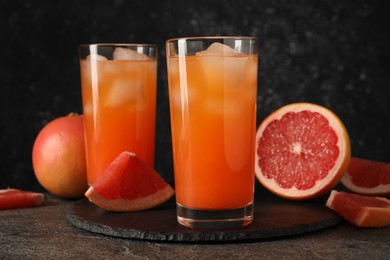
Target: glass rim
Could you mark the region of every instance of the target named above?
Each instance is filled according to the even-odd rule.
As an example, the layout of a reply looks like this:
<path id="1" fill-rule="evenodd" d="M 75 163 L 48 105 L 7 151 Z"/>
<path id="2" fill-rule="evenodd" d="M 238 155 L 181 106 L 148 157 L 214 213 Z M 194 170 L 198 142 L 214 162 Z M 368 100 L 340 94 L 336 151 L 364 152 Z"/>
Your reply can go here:
<path id="1" fill-rule="evenodd" d="M 181 40 L 189 41 L 204 40 L 221 40 L 228 39 L 247 40 L 251 40 L 258 41 L 258 38 L 254 36 L 195 36 L 193 37 L 180 37 L 168 39 L 166 42 L 167 44 Z"/>
<path id="2" fill-rule="evenodd" d="M 90 44 L 80 44 L 79 47 L 82 48 L 93 46 L 100 47 L 152 47 L 156 48 L 158 47 L 157 44 L 138 43 L 92 43 Z"/>

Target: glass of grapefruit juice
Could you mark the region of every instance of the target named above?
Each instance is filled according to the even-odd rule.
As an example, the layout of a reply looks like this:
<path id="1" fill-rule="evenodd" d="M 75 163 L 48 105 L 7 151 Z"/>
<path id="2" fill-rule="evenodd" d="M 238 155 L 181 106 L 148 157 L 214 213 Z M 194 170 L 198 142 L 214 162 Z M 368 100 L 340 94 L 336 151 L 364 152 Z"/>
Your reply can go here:
<path id="1" fill-rule="evenodd" d="M 178 222 L 186 227 L 205 228 L 215 228 L 238 227 L 250 224 L 253 220 L 255 135 L 256 131 L 256 119 L 258 54 L 257 39 L 252 37 L 195 37 L 168 40 L 166 45 L 173 157 L 177 215 Z"/>
<path id="2" fill-rule="evenodd" d="M 109 164 L 123 151 L 131 151 L 154 168 L 155 130 L 156 93 L 157 67 L 157 46 L 145 44 L 92 44 L 90 45 L 81 45 L 79 49 L 82 98 L 86 144 L 86 151 L 88 183 L 92 184 L 104 171 Z"/>

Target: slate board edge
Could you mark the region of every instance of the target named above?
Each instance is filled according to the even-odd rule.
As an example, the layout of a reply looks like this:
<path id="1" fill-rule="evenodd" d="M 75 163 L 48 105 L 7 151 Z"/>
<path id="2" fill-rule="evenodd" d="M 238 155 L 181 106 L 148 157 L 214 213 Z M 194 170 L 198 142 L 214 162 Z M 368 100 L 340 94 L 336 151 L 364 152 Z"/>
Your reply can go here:
<path id="1" fill-rule="evenodd" d="M 243 241 L 264 240 L 282 238 L 298 235 L 321 230 L 340 224 L 342 221 L 341 217 L 336 216 L 325 221 L 315 223 L 316 226 L 312 225 L 314 223 L 297 225 L 295 228 L 290 228 L 287 230 L 283 228 L 278 228 L 270 230 L 263 230 L 247 232 L 243 231 L 234 233 L 221 230 L 212 230 L 208 231 L 200 230 L 194 230 L 190 232 L 168 232 L 160 233 L 144 231 L 140 231 L 135 229 L 112 228 L 111 226 L 89 221 L 75 214 L 73 207 L 71 207 L 67 212 L 66 217 L 69 223 L 79 228 L 90 232 L 119 238 L 166 242 L 203 242 L 226 243 L 238 242 Z"/>

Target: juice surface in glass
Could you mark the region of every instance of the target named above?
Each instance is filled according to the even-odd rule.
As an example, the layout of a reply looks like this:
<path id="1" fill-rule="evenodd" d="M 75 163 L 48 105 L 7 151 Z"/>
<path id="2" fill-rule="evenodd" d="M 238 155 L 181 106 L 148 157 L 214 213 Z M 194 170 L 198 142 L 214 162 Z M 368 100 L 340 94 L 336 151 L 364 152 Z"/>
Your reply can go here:
<path id="1" fill-rule="evenodd" d="M 186 208 L 206 210 L 231 209 L 243 207 L 253 202 L 254 178 L 254 152 L 256 125 L 257 75 L 257 55 L 224 56 L 220 55 L 206 56 L 194 55 L 185 57 L 168 57 L 170 106 L 171 114 L 172 140 L 174 161 L 176 202 Z"/>
<path id="2" fill-rule="evenodd" d="M 117 156 L 125 150 L 133 152 L 151 166 L 154 166 L 155 119 L 156 101 L 156 69 L 157 63 L 155 59 L 139 60 L 91 60 L 86 59 L 80 61 L 83 106 L 86 140 L 88 182 L 93 183 L 98 177 Z"/>

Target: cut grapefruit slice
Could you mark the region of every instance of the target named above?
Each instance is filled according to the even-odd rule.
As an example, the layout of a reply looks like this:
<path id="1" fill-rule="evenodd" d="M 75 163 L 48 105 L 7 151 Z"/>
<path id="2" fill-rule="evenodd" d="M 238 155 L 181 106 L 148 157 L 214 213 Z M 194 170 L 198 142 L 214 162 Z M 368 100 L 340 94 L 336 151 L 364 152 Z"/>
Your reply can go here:
<path id="1" fill-rule="evenodd" d="M 134 153 L 126 152 L 122 152 L 107 168 L 103 174 L 90 186 L 85 195 L 91 202 L 100 207 L 110 211 L 125 212 L 143 210 L 151 208 L 161 204 L 173 196 L 174 191 L 170 185 L 152 168 L 140 159 Z"/>
<path id="2" fill-rule="evenodd" d="M 255 170 L 256 176 L 260 183 L 270 191 L 284 198 L 295 200 L 311 199 L 330 191 L 341 179 L 348 165 L 350 158 L 350 140 L 346 129 L 340 119 L 330 110 L 321 106 L 309 103 L 294 103 L 282 107 L 269 115 L 258 127 L 256 137 Z"/>
<path id="3" fill-rule="evenodd" d="M 44 197 L 45 196 L 41 193 L 32 192 L 28 191 L 25 191 L 17 189 L 13 189 L 9 188 L 11 189 L 1 189 L 0 192 L 0 210 L 5 209 L 21 208 L 28 207 L 33 207 L 42 205 Z"/>
<path id="4" fill-rule="evenodd" d="M 341 180 L 341 183 L 348 189 L 356 193 L 370 195 L 378 195 L 383 196 L 390 195 L 390 164 L 386 163 L 368 160 L 366 159 L 356 158 L 352 157 L 350 161 L 347 171 Z"/>
<path id="5" fill-rule="evenodd" d="M 383 197 L 376 197 L 353 194 L 345 192 L 340 192 L 333 190 L 330 195 L 326 203 L 326 206 L 338 213 L 342 217 L 352 223 L 358 226 L 363 227 L 379 227 L 383 226 L 390 225 L 390 200 Z"/>

